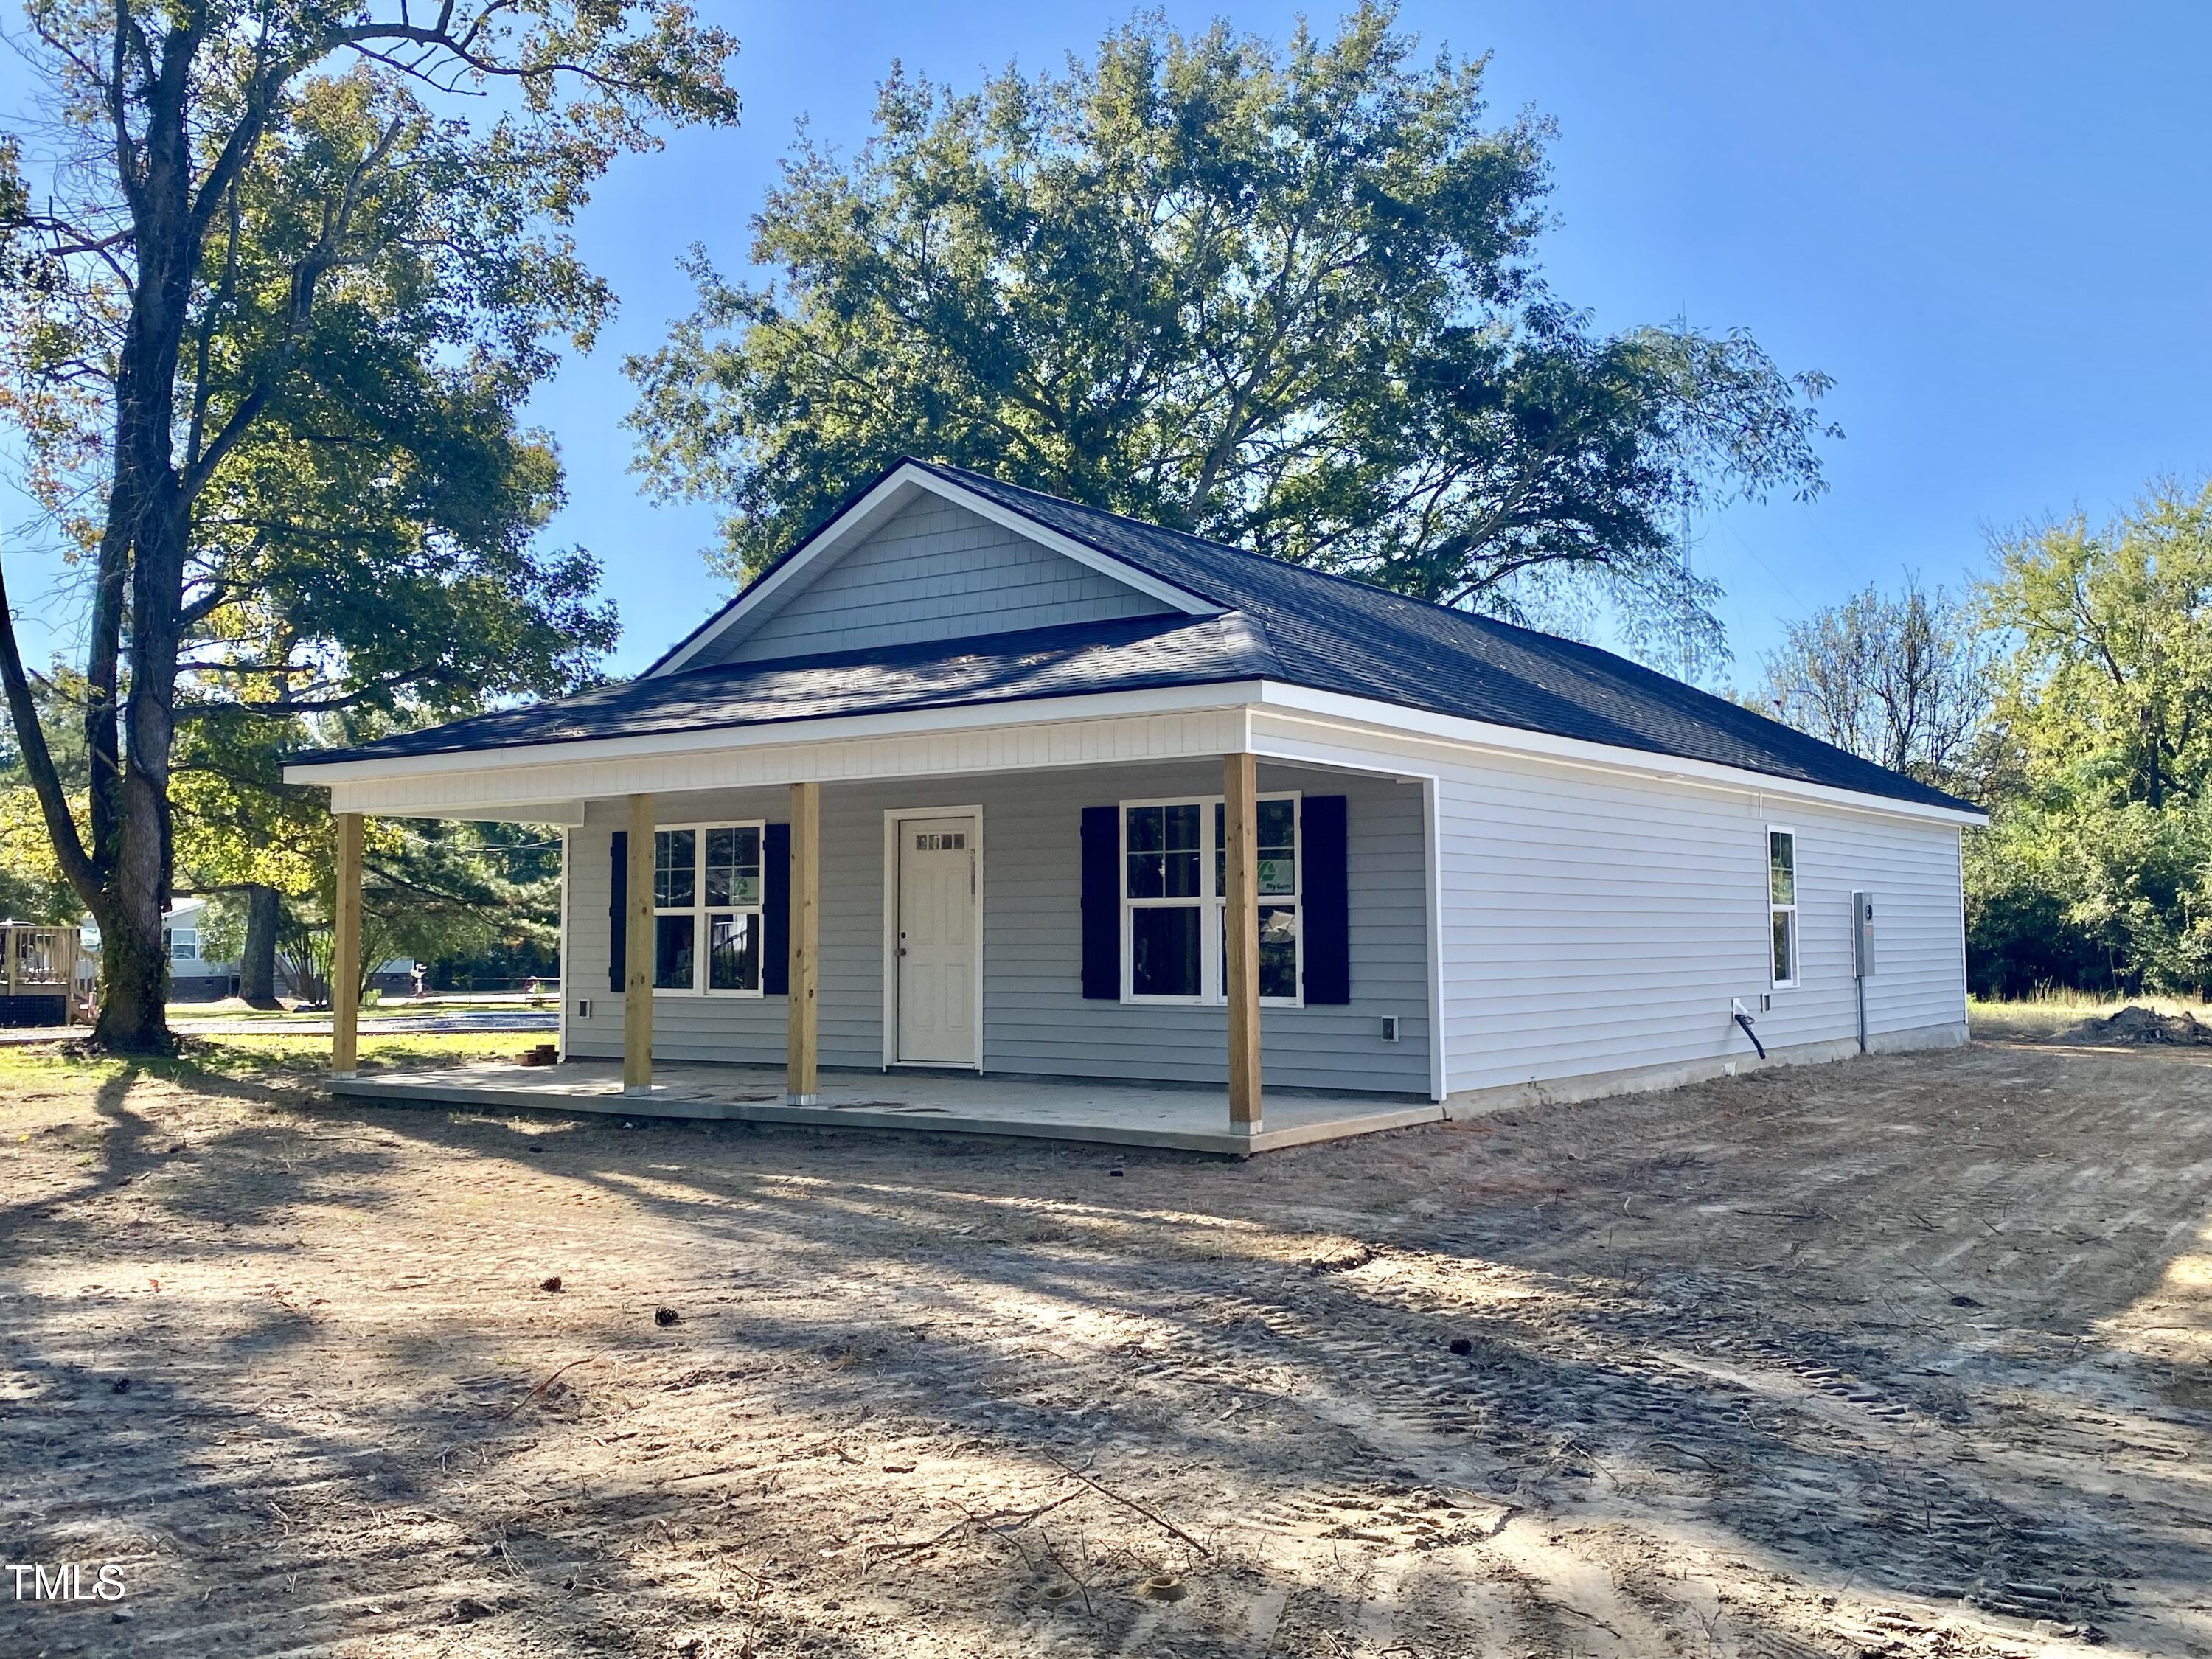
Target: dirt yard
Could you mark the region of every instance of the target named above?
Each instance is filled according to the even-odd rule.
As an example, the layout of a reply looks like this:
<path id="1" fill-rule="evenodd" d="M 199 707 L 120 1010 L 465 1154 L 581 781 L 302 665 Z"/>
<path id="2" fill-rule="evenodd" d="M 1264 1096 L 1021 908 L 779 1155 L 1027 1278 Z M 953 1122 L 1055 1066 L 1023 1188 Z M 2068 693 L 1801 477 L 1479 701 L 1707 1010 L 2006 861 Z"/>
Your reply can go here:
<path id="1" fill-rule="evenodd" d="M 299 1077 L 148 1076 L 52 1065 L 0 1073 L 0 1540 L 8 1563 L 123 1563 L 125 1600 L 57 1607 L 0 1596 L 0 1654 L 421 1656 L 1175 1656 L 2022 1655 L 2080 1650 L 2212 1656 L 2212 1054 L 1981 1046 L 1534 1110 L 1235 1164 L 983 1141 L 333 1108 Z"/>

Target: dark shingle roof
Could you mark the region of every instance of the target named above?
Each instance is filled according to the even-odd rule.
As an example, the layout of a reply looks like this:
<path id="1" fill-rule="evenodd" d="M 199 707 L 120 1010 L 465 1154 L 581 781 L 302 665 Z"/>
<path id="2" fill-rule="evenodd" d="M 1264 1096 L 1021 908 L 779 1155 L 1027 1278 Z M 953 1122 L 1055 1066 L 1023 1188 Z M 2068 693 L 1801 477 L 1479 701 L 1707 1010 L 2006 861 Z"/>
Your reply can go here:
<path id="1" fill-rule="evenodd" d="M 428 755 L 1012 701 L 1255 678 L 1268 672 L 1237 617 L 1196 618 L 1179 614 L 1127 618 L 964 640 L 940 641 L 710 667 L 605 686 L 557 702 L 499 711 L 383 739 L 362 748 L 302 757 L 315 762 Z"/>
<path id="2" fill-rule="evenodd" d="M 1702 761 L 1901 800 L 1973 811 L 1967 804 L 1735 704 L 1598 648 L 1444 607 L 933 463 L 913 465 L 1224 609 L 1222 618 L 1153 617 L 659 674 L 549 704 L 494 714 L 312 758 L 321 761 L 421 754 L 1258 678 L 1652 754 Z"/>

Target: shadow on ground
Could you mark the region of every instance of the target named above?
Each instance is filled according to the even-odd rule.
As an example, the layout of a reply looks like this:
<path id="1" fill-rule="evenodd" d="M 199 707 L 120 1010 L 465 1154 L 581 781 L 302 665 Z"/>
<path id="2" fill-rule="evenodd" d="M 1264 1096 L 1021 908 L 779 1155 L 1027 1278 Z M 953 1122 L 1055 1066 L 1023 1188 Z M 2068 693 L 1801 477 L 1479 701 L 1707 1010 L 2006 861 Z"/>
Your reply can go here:
<path id="1" fill-rule="evenodd" d="M 968 1139 L 334 1107 L 294 1084 L 134 1074 L 0 1109 L 12 1180 L 0 1246 L 0 1404 L 19 1455 L 0 1501 L 12 1559 L 127 1559 L 136 1588 L 122 1608 L 0 1609 L 44 1650 L 527 1654 L 1160 1653 L 2024 1652 L 2097 1637 L 2122 1651 L 2209 1653 L 2205 1350 L 2212 1072 L 2180 1060 L 1982 1048 L 1749 1078 L 1279 1154 L 1248 1164 Z"/>

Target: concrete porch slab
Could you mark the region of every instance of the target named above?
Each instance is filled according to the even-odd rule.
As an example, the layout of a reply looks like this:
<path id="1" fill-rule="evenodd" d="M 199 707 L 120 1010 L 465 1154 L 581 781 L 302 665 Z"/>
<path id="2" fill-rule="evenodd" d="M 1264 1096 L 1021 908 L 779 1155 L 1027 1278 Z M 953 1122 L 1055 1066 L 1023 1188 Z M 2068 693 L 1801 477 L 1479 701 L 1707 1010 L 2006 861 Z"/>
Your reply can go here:
<path id="1" fill-rule="evenodd" d="M 658 1065 L 651 1097 L 623 1095 L 618 1061 L 574 1060 L 548 1068 L 490 1062 L 460 1066 L 380 1073 L 331 1084 L 332 1094 L 352 1099 L 799 1125 L 1011 1136 L 1193 1151 L 1234 1157 L 1443 1121 L 1441 1104 L 1404 1100 L 1269 1097 L 1263 1102 L 1261 1130 L 1253 1135 L 1231 1132 L 1224 1097 L 1211 1091 L 996 1079 L 970 1074 L 823 1074 L 815 1106 L 787 1105 L 780 1072 L 711 1066 Z"/>

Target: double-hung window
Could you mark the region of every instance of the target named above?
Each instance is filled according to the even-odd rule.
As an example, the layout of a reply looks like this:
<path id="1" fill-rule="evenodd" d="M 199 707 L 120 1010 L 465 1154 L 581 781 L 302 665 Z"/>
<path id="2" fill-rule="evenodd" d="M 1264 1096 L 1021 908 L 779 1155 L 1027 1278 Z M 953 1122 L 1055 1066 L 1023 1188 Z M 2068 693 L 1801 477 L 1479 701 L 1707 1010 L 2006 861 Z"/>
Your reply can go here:
<path id="1" fill-rule="evenodd" d="M 1770 827 L 1767 831 L 1772 981 L 1776 988 L 1793 988 L 1799 982 L 1799 951 L 1796 878 L 1794 831 Z"/>
<path id="2" fill-rule="evenodd" d="M 760 995 L 763 945 L 763 823 L 672 827 L 656 831 L 654 842 L 653 987 L 660 992 Z"/>
<path id="3" fill-rule="evenodd" d="M 1138 1002 L 1219 1003 L 1225 1000 L 1226 804 L 1216 797 L 1191 800 L 1122 804 L 1123 995 Z M 1260 991 L 1263 1002 L 1295 1006 L 1301 998 L 1302 945 L 1297 795 L 1265 795 L 1257 802 Z"/>

